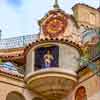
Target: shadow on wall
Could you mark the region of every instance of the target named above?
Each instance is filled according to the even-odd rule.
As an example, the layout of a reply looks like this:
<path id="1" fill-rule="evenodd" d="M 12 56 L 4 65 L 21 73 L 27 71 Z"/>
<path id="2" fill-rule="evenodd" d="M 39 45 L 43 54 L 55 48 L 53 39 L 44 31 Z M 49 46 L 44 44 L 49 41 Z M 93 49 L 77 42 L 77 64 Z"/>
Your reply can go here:
<path id="1" fill-rule="evenodd" d="M 13 92 L 8 93 L 7 98 L 6 96 L 6 100 L 25 100 L 24 96 L 18 92 L 13 91 Z"/>

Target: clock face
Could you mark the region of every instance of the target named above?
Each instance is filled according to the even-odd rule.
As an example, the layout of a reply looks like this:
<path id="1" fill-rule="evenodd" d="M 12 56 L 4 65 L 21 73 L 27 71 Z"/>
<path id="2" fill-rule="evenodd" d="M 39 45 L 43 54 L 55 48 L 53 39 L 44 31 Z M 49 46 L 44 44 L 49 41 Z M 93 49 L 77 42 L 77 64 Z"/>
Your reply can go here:
<path id="1" fill-rule="evenodd" d="M 44 26 L 43 24 L 43 28 L 44 34 L 49 35 L 51 37 L 55 37 L 62 33 L 64 33 L 65 29 L 67 25 L 67 20 L 66 20 L 62 17 L 56 17 L 52 18 L 52 17 L 46 21 L 45 24 Z"/>

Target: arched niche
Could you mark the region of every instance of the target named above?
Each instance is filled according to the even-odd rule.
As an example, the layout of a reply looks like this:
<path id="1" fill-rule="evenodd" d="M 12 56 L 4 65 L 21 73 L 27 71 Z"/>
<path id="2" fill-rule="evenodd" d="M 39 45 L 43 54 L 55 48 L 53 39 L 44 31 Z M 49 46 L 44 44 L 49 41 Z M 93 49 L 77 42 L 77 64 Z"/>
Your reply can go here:
<path id="1" fill-rule="evenodd" d="M 6 100 L 25 100 L 24 96 L 21 94 L 17 92 L 14 91 L 9 93 L 8 94 L 6 98 Z"/>
<path id="2" fill-rule="evenodd" d="M 35 49 L 35 70 L 40 69 L 46 68 L 57 67 L 59 66 L 58 61 L 59 63 L 59 46 L 55 45 L 49 45 L 51 44 L 47 45 L 44 45 L 39 47 Z"/>
<path id="3" fill-rule="evenodd" d="M 36 56 L 38 55 L 37 51 L 40 50 L 40 53 L 43 52 L 44 52 L 44 56 L 48 51 L 49 50 L 50 50 L 50 53 L 55 55 L 52 56 L 55 58 L 56 58 L 56 64 L 55 64 L 49 68 L 56 67 L 56 68 L 58 67 L 62 69 L 62 68 L 65 69 L 74 71 L 74 72 L 78 70 L 79 68 L 79 67 L 80 51 L 75 47 L 69 44 L 67 44 L 56 42 L 50 42 L 46 43 L 41 43 L 37 45 L 34 45 L 28 52 L 26 56 L 26 67 L 27 65 L 26 70 L 26 74 L 31 73 L 32 73 L 37 70 L 40 69 L 41 69 L 44 67 L 36 68 L 38 63 L 39 65 L 40 63 L 40 62 L 38 59 L 36 64 Z M 44 51 L 39 49 L 45 49 Z M 45 51 L 46 49 L 47 51 Z M 40 55 L 42 54 L 38 54 Z M 40 57 L 42 56 L 38 56 Z M 43 59 L 43 56 L 42 57 Z"/>
<path id="4" fill-rule="evenodd" d="M 76 91 L 75 96 L 75 100 L 87 100 L 87 96 L 85 87 L 83 86 L 79 87 Z"/>

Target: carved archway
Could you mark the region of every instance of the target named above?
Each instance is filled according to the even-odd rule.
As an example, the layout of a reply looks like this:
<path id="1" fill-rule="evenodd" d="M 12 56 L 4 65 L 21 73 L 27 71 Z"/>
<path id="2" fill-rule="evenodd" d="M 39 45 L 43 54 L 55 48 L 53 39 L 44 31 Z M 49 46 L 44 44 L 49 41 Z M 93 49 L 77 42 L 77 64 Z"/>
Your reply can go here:
<path id="1" fill-rule="evenodd" d="M 75 96 L 75 100 L 87 100 L 87 96 L 85 87 L 82 86 L 80 87 L 76 90 Z"/>

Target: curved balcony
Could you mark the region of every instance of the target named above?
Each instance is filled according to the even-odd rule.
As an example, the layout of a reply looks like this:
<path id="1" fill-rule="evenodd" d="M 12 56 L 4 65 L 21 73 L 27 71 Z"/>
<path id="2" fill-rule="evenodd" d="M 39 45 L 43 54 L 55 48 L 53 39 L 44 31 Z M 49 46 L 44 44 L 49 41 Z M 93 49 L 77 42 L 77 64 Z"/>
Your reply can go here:
<path id="1" fill-rule="evenodd" d="M 77 77 L 76 73 L 72 71 L 59 68 L 44 68 L 46 69 L 42 69 L 32 73 L 28 74 L 25 78 L 26 83 L 28 88 L 30 89 L 34 92 L 35 92 L 41 96 L 42 96 L 48 100 L 60 100 L 67 96 L 74 88 L 76 86 L 77 82 Z"/>
<path id="2" fill-rule="evenodd" d="M 46 41 L 46 42 L 41 40 L 40 42 L 32 43 L 34 44 L 29 47 L 30 48 L 26 48 L 26 74 L 25 79 L 27 87 L 32 91 L 37 94 L 41 96 L 39 97 L 43 97 L 43 100 L 45 99 L 48 100 L 61 100 L 69 95 L 69 94 L 75 87 L 77 83 L 77 76 L 76 71 L 80 68 L 79 64 L 80 54 L 79 49 L 70 44 L 72 43 L 72 42 L 68 44 L 68 40 L 67 42 L 62 42 L 59 40 L 54 40 Z"/>

